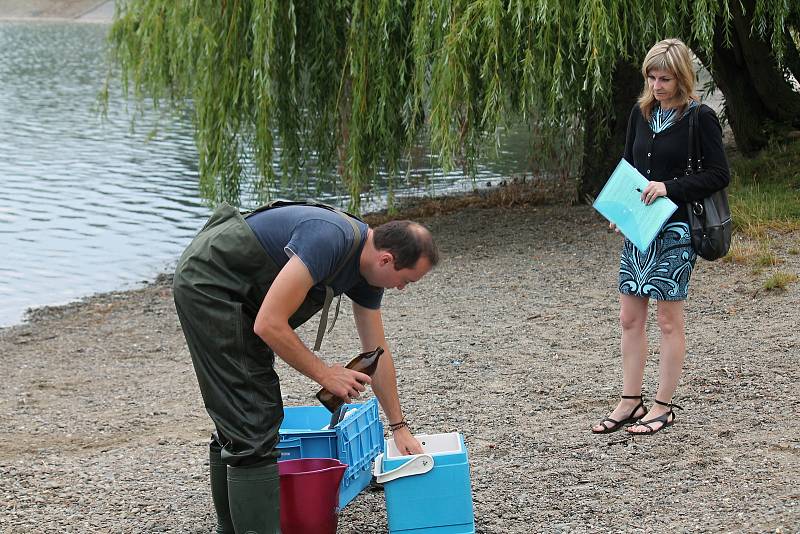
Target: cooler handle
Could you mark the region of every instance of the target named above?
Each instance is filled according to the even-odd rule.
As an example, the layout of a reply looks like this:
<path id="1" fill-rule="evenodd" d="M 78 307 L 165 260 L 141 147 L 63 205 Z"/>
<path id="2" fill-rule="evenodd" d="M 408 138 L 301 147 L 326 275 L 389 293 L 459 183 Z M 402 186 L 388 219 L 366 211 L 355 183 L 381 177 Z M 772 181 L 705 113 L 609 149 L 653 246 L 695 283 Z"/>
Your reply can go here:
<path id="1" fill-rule="evenodd" d="M 380 453 L 375 459 L 373 473 L 378 483 L 385 483 L 399 478 L 426 473 L 433 469 L 434 463 L 433 457 L 427 454 L 414 455 L 410 460 L 396 468 L 386 472 L 382 472 L 383 462 L 383 453 Z"/>

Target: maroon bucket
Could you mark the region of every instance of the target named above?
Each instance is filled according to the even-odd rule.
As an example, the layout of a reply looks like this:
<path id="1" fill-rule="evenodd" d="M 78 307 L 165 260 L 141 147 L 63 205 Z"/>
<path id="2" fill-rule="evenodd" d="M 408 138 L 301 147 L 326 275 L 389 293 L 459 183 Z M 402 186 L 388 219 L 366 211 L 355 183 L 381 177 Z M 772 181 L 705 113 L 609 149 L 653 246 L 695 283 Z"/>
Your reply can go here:
<path id="1" fill-rule="evenodd" d="M 278 462 L 280 481 L 280 519 L 282 534 L 336 534 L 338 521 L 337 511 L 340 484 L 347 466 L 336 459 L 320 458 L 306 458 Z"/>

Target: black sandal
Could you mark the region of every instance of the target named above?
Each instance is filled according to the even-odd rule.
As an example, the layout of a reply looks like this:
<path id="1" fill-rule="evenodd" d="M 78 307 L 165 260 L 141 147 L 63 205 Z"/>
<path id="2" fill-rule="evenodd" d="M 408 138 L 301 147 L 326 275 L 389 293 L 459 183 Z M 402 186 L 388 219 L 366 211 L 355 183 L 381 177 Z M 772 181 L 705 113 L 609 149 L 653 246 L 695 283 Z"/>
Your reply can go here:
<path id="1" fill-rule="evenodd" d="M 608 416 L 598 423 L 598 424 L 603 426 L 603 430 L 598 431 L 593 428 L 591 429 L 594 434 L 604 434 L 614 432 L 618 430 L 628 423 L 637 421 L 636 413 L 641 408 L 647 413 L 642 400 L 642 395 L 635 396 L 623 395 L 622 394 L 621 399 L 639 399 L 640 402 L 636 405 L 627 418 L 621 421 L 614 420 Z M 607 421 L 613 423 L 609 427 L 605 424 Z"/>
<path id="2" fill-rule="evenodd" d="M 652 435 L 674 424 L 676 415 L 673 411 L 673 408 L 682 410 L 681 406 L 671 403 L 665 403 L 655 399 L 654 402 L 660 405 L 670 407 L 669 411 L 665 414 L 646 421 L 638 420 L 627 427 L 638 426 L 644 426 L 649 430 L 644 432 L 633 432 L 626 428 L 627 432 L 632 435 Z M 649 426 L 653 423 L 662 423 L 661 426 L 654 430 L 652 426 Z"/>

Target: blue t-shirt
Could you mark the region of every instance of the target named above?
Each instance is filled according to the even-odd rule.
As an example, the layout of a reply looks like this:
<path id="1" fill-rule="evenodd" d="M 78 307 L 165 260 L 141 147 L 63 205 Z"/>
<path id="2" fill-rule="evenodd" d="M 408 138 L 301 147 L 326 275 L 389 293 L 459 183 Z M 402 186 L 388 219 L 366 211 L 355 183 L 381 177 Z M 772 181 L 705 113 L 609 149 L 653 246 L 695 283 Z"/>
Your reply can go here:
<path id="1" fill-rule="evenodd" d="M 279 268 L 283 267 L 292 255 L 296 255 L 308 269 L 315 284 L 311 291 L 313 297 L 320 302 L 324 301 L 325 290 L 322 282 L 335 272 L 352 247 L 354 234 L 351 224 L 340 214 L 324 208 L 300 205 L 277 207 L 246 216 L 246 221 L 267 253 Z M 359 272 L 359 259 L 367 237 L 368 225 L 355 220 L 360 230 L 361 240 L 353 255 L 331 282 L 335 295 L 344 294 L 361 306 L 372 309 L 379 309 L 384 289 L 370 286 Z"/>

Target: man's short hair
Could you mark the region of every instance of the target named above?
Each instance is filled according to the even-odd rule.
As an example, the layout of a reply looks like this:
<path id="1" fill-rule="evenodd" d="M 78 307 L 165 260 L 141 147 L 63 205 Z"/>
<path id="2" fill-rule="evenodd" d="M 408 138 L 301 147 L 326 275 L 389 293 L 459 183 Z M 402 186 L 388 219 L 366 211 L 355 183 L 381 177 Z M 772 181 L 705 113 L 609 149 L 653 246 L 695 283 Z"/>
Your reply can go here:
<path id="1" fill-rule="evenodd" d="M 439 254 L 430 232 L 423 225 L 407 220 L 399 220 L 385 223 L 374 229 L 373 240 L 376 249 L 389 251 L 394 256 L 394 266 L 396 270 L 413 267 L 421 257 L 427 258 L 432 268 L 439 262 Z"/>

